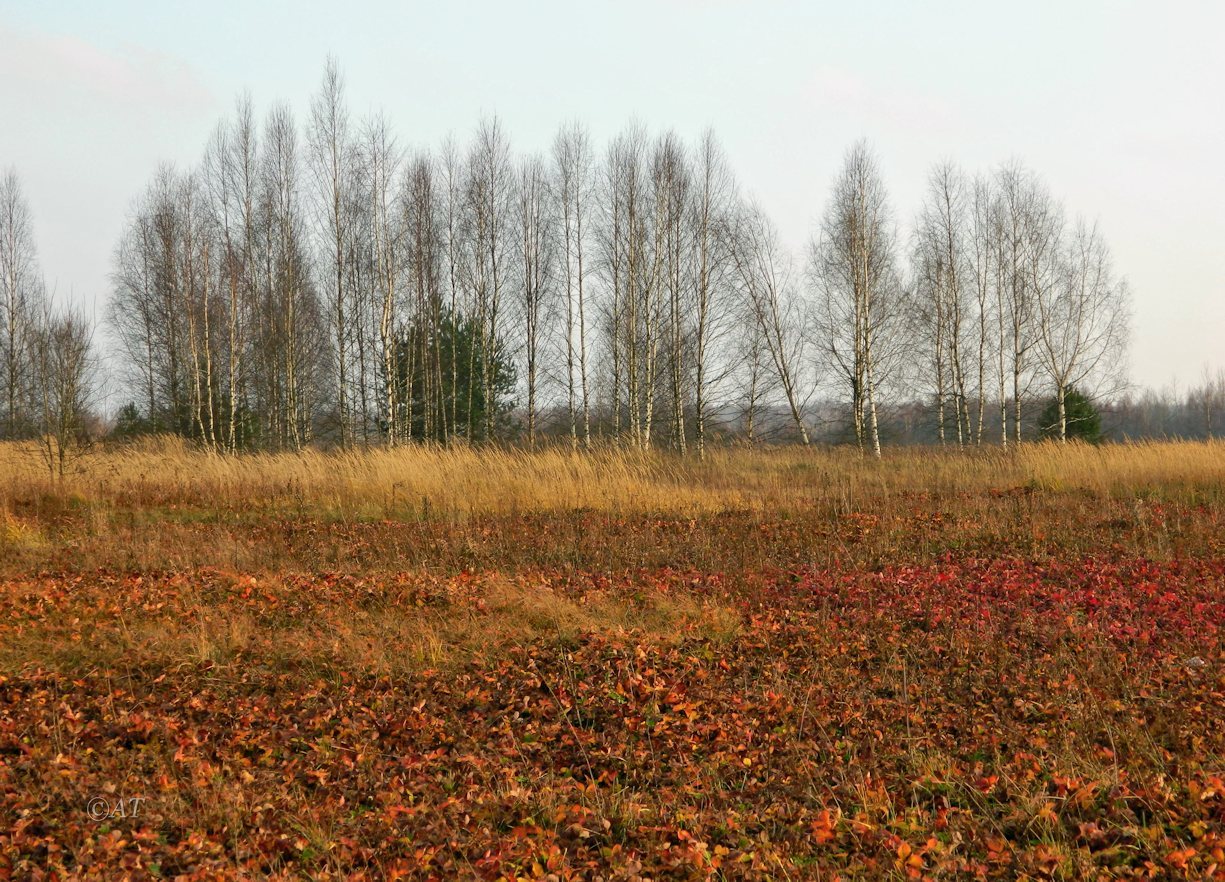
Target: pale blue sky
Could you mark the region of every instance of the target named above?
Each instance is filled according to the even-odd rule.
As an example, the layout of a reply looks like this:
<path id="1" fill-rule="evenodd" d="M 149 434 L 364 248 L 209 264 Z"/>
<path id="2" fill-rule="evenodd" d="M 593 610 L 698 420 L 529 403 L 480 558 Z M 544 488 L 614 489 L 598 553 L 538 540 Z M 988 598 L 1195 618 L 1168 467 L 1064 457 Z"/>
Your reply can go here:
<path id="1" fill-rule="evenodd" d="M 1134 379 L 1152 385 L 1195 381 L 1206 362 L 1225 367 L 1225 4 L 1217 0 L 1170 2 L 1058 2 L 806 3 L 669 0 L 665 2 L 244 3 L 0 2 L 0 167 L 17 167 L 35 213 L 44 270 L 59 292 L 102 307 L 113 246 L 130 203 L 162 160 L 194 165 L 212 128 L 240 90 L 250 88 L 259 110 L 282 98 L 303 114 L 329 52 L 340 59 L 355 116 L 382 108 L 405 143 L 433 147 L 450 131 L 465 136 L 484 112 L 500 114 L 518 150 L 543 149 L 562 120 L 581 117 L 601 142 L 632 118 L 694 138 L 708 124 L 719 132 L 742 185 L 764 204 L 798 254 L 820 212 L 845 148 L 862 135 L 874 142 L 904 230 L 917 210 L 927 170 L 936 159 L 955 158 L 970 172 L 1016 156 L 1042 173 L 1071 210 L 1099 220 L 1135 293 Z"/>

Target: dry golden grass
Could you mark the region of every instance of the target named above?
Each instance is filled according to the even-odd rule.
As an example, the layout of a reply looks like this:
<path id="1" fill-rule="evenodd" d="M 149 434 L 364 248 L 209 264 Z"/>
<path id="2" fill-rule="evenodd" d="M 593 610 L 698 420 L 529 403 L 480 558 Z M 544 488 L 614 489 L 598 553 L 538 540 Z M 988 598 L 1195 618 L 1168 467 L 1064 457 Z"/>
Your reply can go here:
<path id="1" fill-rule="evenodd" d="M 257 658 L 276 668 L 312 667 L 385 675 L 441 668 L 474 659 L 494 660 L 511 648 L 542 638 L 569 646 L 585 634 L 632 635 L 638 640 L 667 644 L 696 637 L 720 646 L 735 638 L 741 627 L 740 615 L 717 600 L 688 593 L 610 591 L 592 587 L 575 594 L 546 574 L 485 573 L 475 580 L 439 580 L 433 587 L 441 592 L 433 603 L 415 604 L 391 593 L 356 600 L 312 580 L 252 576 L 206 570 L 184 577 L 151 578 L 137 590 L 150 592 L 128 610 L 115 606 L 109 599 L 115 587 L 91 582 L 74 588 L 73 600 L 93 597 L 72 617 L 51 616 L 0 641 L 0 674 L 17 672 L 32 659 L 66 671 L 153 661 L 168 668 L 206 663 L 225 669 Z M 324 592 L 326 599 L 304 614 L 285 613 L 304 592 Z M 18 594 L 34 590 L 34 582 L 14 580 L 5 586 Z M 267 608 L 248 603 L 244 592 L 249 590 L 268 603 Z M 369 583 L 377 593 L 386 589 L 383 582 Z"/>
<path id="2" fill-rule="evenodd" d="M 908 448 L 888 450 L 880 461 L 845 448 L 721 448 L 703 459 L 606 447 L 583 455 L 561 447 L 541 450 L 411 448 L 223 456 L 206 453 L 174 439 L 158 439 L 132 446 L 100 448 L 77 461 L 63 481 L 49 479 L 34 448 L 0 443 L 0 510 L 12 512 L 38 501 L 72 507 L 99 506 L 126 509 L 177 507 L 376 518 L 409 512 L 432 519 L 586 509 L 613 514 L 700 514 L 733 509 L 767 510 L 826 502 L 851 511 L 863 501 L 919 492 L 940 495 L 1024 490 L 1085 491 L 1110 496 L 1143 494 L 1151 490 L 1162 495 L 1217 494 L 1225 487 L 1225 448 L 1218 443 L 1156 442 L 1099 446 L 1040 444 L 971 450 Z"/>

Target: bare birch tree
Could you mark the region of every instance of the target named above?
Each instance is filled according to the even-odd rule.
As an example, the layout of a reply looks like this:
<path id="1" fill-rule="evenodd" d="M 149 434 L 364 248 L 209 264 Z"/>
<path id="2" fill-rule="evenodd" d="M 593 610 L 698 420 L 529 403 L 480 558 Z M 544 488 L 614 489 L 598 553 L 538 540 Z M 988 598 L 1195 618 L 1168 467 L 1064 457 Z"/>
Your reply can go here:
<path id="1" fill-rule="evenodd" d="M 800 388 L 801 373 L 807 360 L 803 313 L 790 258 L 783 250 L 774 227 L 759 207 L 751 205 L 743 208 L 734 225 L 731 251 L 740 287 L 756 326 L 755 345 L 763 345 L 778 381 L 798 437 L 804 445 L 810 442 L 803 414 L 805 397 Z M 750 437 L 752 433 L 751 417 L 755 410 L 757 393 L 757 377 L 754 372 L 750 403 Z"/>
<path id="2" fill-rule="evenodd" d="M 381 419 L 388 444 L 393 447 L 402 439 L 403 419 L 396 365 L 396 325 L 399 308 L 399 285 L 402 268 L 402 244 L 405 224 L 401 220 L 397 199 L 402 157 L 385 120 L 379 115 L 368 124 L 365 131 L 363 160 L 365 197 L 369 203 L 371 244 L 373 253 L 373 283 L 378 309 L 378 333 L 381 373 Z"/>
<path id="3" fill-rule="evenodd" d="M 412 438 L 412 426 L 417 425 L 421 439 L 441 439 L 447 436 L 447 409 L 443 392 L 443 359 L 440 347 L 443 310 L 442 256 L 444 248 L 438 215 L 439 195 L 437 191 L 434 160 L 427 154 L 419 153 L 410 160 L 405 179 L 405 251 L 410 312 L 404 323 L 413 326 L 412 345 L 401 355 L 408 362 L 397 368 L 406 379 L 406 389 L 402 391 L 408 408 L 409 428 L 406 437 Z M 420 400 L 419 413 L 413 414 L 414 402 Z"/>
<path id="4" fill-rule="evenodd" d="M 899 282 L 895 265 L 895 234 L 887 198 L 877 163 L 866 142 L 860 141 L 848 152 L 843 169 L 836 180 L 819 239 L 811 243 L 809 273 L 817 291 L 817 339 L 829 367 L 846 383 L 850 393 L 855 440 L 862 451 L 869 443 L 874 454 L 880 456 L 878 393 L 897 340 L 895 335 L 899 313 Z"/>
<path id="5" fill-rule="evenodd" d="M 1119 381 L 1120 360 L 1127 341 L 1129 316 L 1127 286 L 1114 277 L 1109 250 L 1095 225 L 1089 225 L 1079 222 L 1061 251 L 1057 278 L 1035 286 L 1037 359 L 1054 390 L 1058 416 L 1057 437 L 1064 442 L 1068 435 L 1066 398 L 1069 388 L 1076 387 L 1083 392 L 1100 391 L 1100 384 Z M 1097 384 L 1099 389 L 1090 389 L 1090 384 Z"/>
<path id="6" fill-rule="evenodd" d="M 98 366 L 93 349 L 93 328 L 81 312 L 70 308 L 54 312 L 49 302 L 44 301 L 40 306 L 27 341 L 31 380 L 29 392 L 35 432 L 43 459 L 51 475 L 63 479 L 69 461 L 90 443 L 89 422 Z"/>
<path id="7" fill-rule="evenodd" d="M 244 96 L 238 100 L 234 122 L 218 125 L 205 159 L 202 174 L 208 192 L 211 232 L 216 238 L 218 285 L 224 323 L 224 402 L 225 418 L 222 438 L 225 449 L 233 454 L 247 438 L 239 426 L 245 392 L 246 351 L 249 341 L 250 320 L 255 313 L 254 293 L 256 284 L 254 241 L 255 213 L 258 194 L 258 161 L 252 108 L 249 97 Z"/>
<path id="8" fill-rule="evenodd" d="M 579 424 L 576 399 L 581 402 L 583 445 L 589 449 L 591 442 L 591 425 L 587 354 L 586 287 L 588 271 L 584 264 L 593 159 L 588 134 L 580 124 L 570 123 L 558 132 L 553 145 L 554 179 L 554 198 L 560 206 L 562 247 L 560 252 L 565 283 L 565 352 L 567 379 L 567 407 L 572 445 L 578 446 Z"/>
<path id="9" fill-rule="evenodd" d="M 966 238 L 969 231 L 966 183 L 960 171 L 947 162 L 934 167 L 929 179 L 927 194 L 915 231 L 914 274 L 916 318 L 920 327 L 919 345 L 930 359 L 929 371 L 936 402 L 938 441 L 946 443 L 948 410 L 951 405 L 958 446 L 971 441 L 970 390 L 981 397 L 981 390 L 971 387 L 970 339 L 973 331 L 967 326 L 974 306 L 969 294 L 972 273 Z"/>
<path id="10" fill-rule="evenodd" d="M 262 369 L 267 429 L 272 446 L 299 448 L 310 441 L 323 386 L 323 371 L 338 354 L 334 351 L 325 356 L 320 304 L 311 277 L 300 182 L 301 173 L 295 125 L 287 107 L 277 105 L 269 115 L 264 138 L 262 197 L 262 217 L 264 273 L 261 308 L 261 327 L 256 349 L 265 357 Z"/>
<path id="11" fill-rule="evenodd" d="M 472 289 L 481 336 L 478 356 L 482 362 L 479 372 L 470 368 L 468 374 L 472 380 L 480 376 L 482 400 L 489 404 L 493 399 L 493 358 L 504 320 L 503 288 L 509 282 L 515 237 L 513 217 L 514 199 L 514 178 L 509 146 L 499 120 L 495 117 L 483 121 L 478 128 L 475 142 L 469 155 L 467 192 L 470 229 Z M 494 437 L 495 408 L 487 405 L 484 409 L 483 437 L 489 441 Z M 469 438 L 474 435 L 469 415 Z M 475 401 L 474 395 L 468 394 L 468 402 Z"/>
<path id="12" fill-rule="evenodd" d="M 440 167 L 443 180 L 440 192 L 443 203 L 441 224 L 446 267 L 447 321 L 454 327 L 462 310 L 467 309 L 468 287 L 472 275 L 468 259 L 472 251 L 467 243 L 468 232 L 465 187 L 466 170 L 457 145 L 449 136 L 443 144 L 440 156 Z M 471 437 L 471 418 L 466 413 L 461 424 L 459 408 L 459 384 L 460 354 L 457 347 L 451 345 L 447 364 L 441 368 L 449 371 L 449 393 L 446 405 L 449 416 L 446 440 Z"/>
<path id="13" fill-rule="evenodd" d="M 528 157 L 519 165 L 518 206 L 520 237 L 519 269 L 522 275 L 520 307 L 522 312 L 522 320 L 527 391 L 527 440 L 529 446 L 535 446 L 537 438 L 538 396 L 540 376 L 540 359 L 549 309 L 554 293 L 555 246 L 545 163 L 541 157 Z"/>
<path id="14" fill-rule="evenodd" d="M 1023 411 L 1033 378 L 1036 311 L 1036 298 L 1055 283 L 1057 245 L 1062 220 L 1046 191 L 1033 173 L 1014 161 L 1002 167 L 996 173 L 997 206 L 996 213 L 996 259 L 1000 371 L 1002 385 L 1006 371 L 1011 380 L 1012 438 L 1019 443 L 1023 435 Z M 1007 442 L 1007 400 L 1001 384 L 1001 405 L 1002 441 Z"/>
<path id="15" fill-rule="evenodd" d="M 992 297 L 994 273 L 993 261 L 994 203 L 990 179 L 981 176 L 974 178 L 970 199 L 970 231 L 968 237 L 969 263 L 974 306 L 974 335 L 976 383 L 978 393 L 974 432 L 975 444 L 981 444 L 984 437 L 988 395 L 987 390 L 987 373 L 992 350 L 992 322 L 996 307 Z"/>
<path id="16" fill-rule="evenodd" d="M 352 154 L 343 82 L 336 59 L 329 58 L 320 90 L 312 102 L 308 140 L 308 153 L 315 200 L 315 217 L 318 236 L 325 245 L 326 262 L 321 262 L 329 298 L 337 371 L 337 395 L 339 443 L 343 448 L 353 441 L 348 368 L 351 356 L 350 347 L 353 334 L 346 281 L 346 258 L 349 254 L 348 229 Z"/>
<path id="17" fill-rule="evenodd" d="M 43 285 L 39 270 L 30 209 L 15 170 L 8 170 L 0 179 L 0 408 L 0 438 L 20 438 L 29 428 L 23 405 L 29 382 L 28 350 L 34 321 L 43 301 Z"/>
<path id="18" fill-rule="evenodd" d="M 653 157 L 652 181 L 655 201 L 656 259 L 662 318 L 661 336 L 666 333 L 667 389 L 672 447 L 682 454 L 686 452 L 686 433 L 685 412 L 689 388 L 689 344 L 692 336 L 691 319 L 694 304 L 691 268 L 692 251 L 691 176 L 683 146 L 674 133 L 666 133 L 658 140 Z"/>
<path id="19" fill-rule="evenodd" d="M 716 348 L 724 344 L 735 323 L 732 317 L 736 314 L 729 295 L 733 287 L 734 265 L 730 247 L 732 243 L 726 232 L 732 224 L 736 194 L 734 181 L 713 131 L 707 130 L 700 140 L 694 160 L 691 208 L 693 285 L 693 369 L 695 441 L 699 456 L 704 456 L 707 439 L 707 421 L 712 387 L 728 375 L 731 365 L 716 366 Z"/>
<path id="20" fill-rule="evenodd" d="M 608 149 L 602 182 L 601 267 L 609 295 L 606 304 L 607 341 L 611 362 L 611 402 L 613 434 L 622 432 L 622 412 L 625 416 L 625 428 L 633 445 L 643 447 L 650 433 L 644 430 L 644 411 L 653 412 L 653 395 L 643 395 L 644 375 L 651 372 L 643 367 L 649 355 L 648 326 L 653 326 L 653 257 L 651 253 L 651 211 L 648 173 L 646 169 L 646 133 L 640 126 L 632 126 L 614 138 Z"/>

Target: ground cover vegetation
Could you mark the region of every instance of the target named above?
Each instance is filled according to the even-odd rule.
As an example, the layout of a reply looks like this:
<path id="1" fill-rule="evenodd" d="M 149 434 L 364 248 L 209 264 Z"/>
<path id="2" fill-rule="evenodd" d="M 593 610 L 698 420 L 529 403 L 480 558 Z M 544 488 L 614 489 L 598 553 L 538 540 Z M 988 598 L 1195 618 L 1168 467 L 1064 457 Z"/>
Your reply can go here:
<path id="1" fill-rule="evenodd" d="M 62 478 L 48 475 L 34 446 L 0 445 L 0 878 L 812 879 L 1214 878 L 1225 864 L 1225 528 L 1225 459 L 1219 444 L 1090 445 L 1055 442 L 966 451 L 886 449 L 879 460 L 848 448 L 710 448 L 704 458 L 609 447 L 591 451 L 416 448 L 221 456 L 169 439 L 90 449 Z"/>

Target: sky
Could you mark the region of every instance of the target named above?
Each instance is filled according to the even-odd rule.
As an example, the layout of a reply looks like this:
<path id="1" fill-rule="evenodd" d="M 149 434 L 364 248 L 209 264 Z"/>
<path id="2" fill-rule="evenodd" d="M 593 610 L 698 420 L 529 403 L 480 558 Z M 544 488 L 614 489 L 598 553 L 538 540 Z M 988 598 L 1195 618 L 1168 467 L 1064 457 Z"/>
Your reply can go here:
<path id="1" fill-rule="evenodd" d="M 582 119 L 600 145 L 632 120 L 693 140 L 713 126 L 743 187 L 767 209 L 798 258 L 817 223 L 847 147 L 862 136 L 877 151 L 901 231 L 912 226 L 932 164 L 951 159 L 972 174 L 1016 158 L 1039 172 L 1070 213 L 1098 222 L 1133 293 L 1132 380 L 1155 387 L 1195 385 L 1206 366 L 1225 368 L 1225 6 L 1220 0 L 1003 2 L 809 2 L 662 0 L 651 2 L 264 2 L 0 1 L 0 169 L 16 168 L 32 208 L 43 270 L 53 291 L 103 315 L 112 255 L 130 207 L 162 161 L 187 169 L 198 162 L 210 132 L 246 89 L 260 112 L 283 100 L 302 118 L 331 53 L 341 64 L 354 117 L 383 112 L 405 146 L 433 147 L 450 133 L 466 138 L 483 115 L 498 114 L 518 151 L 545 150 L 562 121 Z"/>

